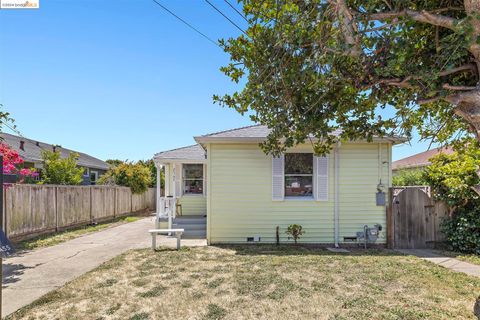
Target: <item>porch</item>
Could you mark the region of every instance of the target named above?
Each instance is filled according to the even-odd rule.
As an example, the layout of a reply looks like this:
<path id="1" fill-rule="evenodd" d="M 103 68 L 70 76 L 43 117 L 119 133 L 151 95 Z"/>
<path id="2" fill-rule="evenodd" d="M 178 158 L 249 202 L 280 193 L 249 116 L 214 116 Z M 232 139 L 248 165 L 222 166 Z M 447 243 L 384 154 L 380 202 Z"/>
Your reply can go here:
<path id="1" fill-rule="evenodd" d="M 155 228 L 165 228 L 169 229 L 176 228 L 185 229 L 184 238 L 206 239 L 206 233 L 206 163 L 205 152 L 200 145 L 196 145 L 188 147 L 162 152 L 155 155 L 154 160 L 157 170 L 157 183 L 156 198 L 157 206 Z M 162 190 L 161 182 L 162 174 L 164 178 L 164 185 Z"/>

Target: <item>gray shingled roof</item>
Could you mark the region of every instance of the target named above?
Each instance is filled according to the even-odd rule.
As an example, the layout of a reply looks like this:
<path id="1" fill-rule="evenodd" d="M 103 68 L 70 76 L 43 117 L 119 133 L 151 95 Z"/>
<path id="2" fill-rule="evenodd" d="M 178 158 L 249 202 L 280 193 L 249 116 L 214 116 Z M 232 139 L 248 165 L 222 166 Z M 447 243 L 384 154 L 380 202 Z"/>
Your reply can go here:
<path id="1" fill-rule="evenodd" d="M 205 155 L 205 151 L 200 144 L 189 146 L 175 149 L 161 152 L 156 154 L 154 158 L 157 159 L 168 159 L 187 160 L 191 160 L 195 161 L 196 160 L 203 161 L 206 159 Z"/>
<path id="2" fill-rule="evenodd" d="M 9 145 L 12 149 L 16 150 L 23 159 L 28 162 L 42 163 L 41 150 L 53 150 L 53 146 L 49 144 L 29 139 L 6 133 L 0 133 L 0 137 L 2 137 L 4 142 Z M 72 152 L 79 154 L 78 164 L 79 166 L 104 170 L 108 170 L 109 166 L 107 163 L 99 159 L 84 153 L 68 149 L 58 146 L 56 150 L 60 151 L 62 158 L 68 157 L 68 155 Z M 20 150 L 20 141 L 24 141 L 24 150 Z"/>
<path id="3" fill-rule="evenodd" d="M 271 131 L 266 125 L 260 125 L 256 124 L 258 125 L 253 125 L 244 127 L 231 129 L 223 131 L 213 133 L 200 136 L 200 137 L 223 138 L 266 138 Z"/>
<path id="4" fill-rule="evenodd" d="M 195 137 L 195 139 L 202 140 L 205 138 L 208 139 L 243 139 L 241 138 L 248 139 L 263 139 L 267 137 L 271 131 L 267 126 L 258 124 L 254 125 L 238 128 L 222 131 Z M 343 130 L 338 129 L 331 133 L 335 136 L 339 136 Z"/>

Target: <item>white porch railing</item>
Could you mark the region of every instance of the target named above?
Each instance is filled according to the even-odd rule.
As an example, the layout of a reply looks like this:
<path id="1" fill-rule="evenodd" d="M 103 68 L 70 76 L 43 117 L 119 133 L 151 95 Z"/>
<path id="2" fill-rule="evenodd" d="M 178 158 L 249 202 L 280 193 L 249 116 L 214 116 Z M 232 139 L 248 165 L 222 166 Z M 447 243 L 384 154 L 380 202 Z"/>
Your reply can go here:
<path id="1" fill-rule="evenodd" d="M 160 197 L 160 201 L 156 216 L 156 228 L 159 228 L 160 220 L 162 218 L 168 218 L 168 228 L 171 229 L 172 227 L 172 220 L 175 219 L 176 215 L 176 198 L 172 197 Z"/>

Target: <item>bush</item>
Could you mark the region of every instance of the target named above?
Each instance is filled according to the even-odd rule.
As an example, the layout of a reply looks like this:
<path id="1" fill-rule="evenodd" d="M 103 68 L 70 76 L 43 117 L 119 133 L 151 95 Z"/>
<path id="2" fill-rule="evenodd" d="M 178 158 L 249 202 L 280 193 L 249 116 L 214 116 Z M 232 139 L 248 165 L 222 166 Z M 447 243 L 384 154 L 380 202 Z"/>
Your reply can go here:
<path id="1" fill-rule="evenodd" d="M 303 235 L 305 232 L 302 227 L 302 226 L 297 224 L 293 224 L 289 226 L 288 227 L 286 233 L 287 234 L 291 236 L 294 240 L 295 244 L 297 244 L 297 242 L 301 235 Z"/>
<path id="2" fill-rule="evenodd" d="M 392 182 L 393 186 L 418 186 L 427 185 L 426 178 L 425 180 L 424 174 L 424 170 L 418 169 L 405 169 L 397 172 L 392 178 Z"/>
<path id="3" fill-rule="evenodd" d="M 450 208 L 450 216 L 443 221 L 441 230 L 445 233 L 448 243 L 453 250 L 468 253 L 473 253 L 480 254 L 480 202 L 479 195 L 471 188 L 480 183 L 480 179 L 477 173 L 480 167 L 480 151 L 476 143 L 469 143 L 459 150 L 450 155 L 440 154 L 430 159 L 431 164 L 425 171 L 424 176 L 427 182 L 431 187 L 432 194 L 436 199 L 446 202 Z"/>
<path id="4" fill-rule="evenodd" d="M 97 182 L 99 184 L 113 184 L 123 186 L 130 187 L 133 193 L 142 193 L 146 191 L 151 183 L 151 173 L 149 168 L 141 163 L 122 163 L 108 170 Z"/>
<path id="5" fill-rule="evenodd" d="M 60 152 L 55 152 L 46 150 L 42 152 L 43 165 L 42 174 L 42 183 L 49 184 L 74 185 L 78 185 L 82 183 L 84 169 L 77 166 L 78 154 L 71 152 L 67 158 L 61 158 Z"/>
<path id="6" fill-rule="evenodd" d="M 475 207 L 458 209 L 453 216 L 445 220 L 442 225 L 442 231 L 446 234 L 447 240 L 452 249 L 459 252 L 480 254 L 480 206 L 479 208 L 480 202 Z"/>

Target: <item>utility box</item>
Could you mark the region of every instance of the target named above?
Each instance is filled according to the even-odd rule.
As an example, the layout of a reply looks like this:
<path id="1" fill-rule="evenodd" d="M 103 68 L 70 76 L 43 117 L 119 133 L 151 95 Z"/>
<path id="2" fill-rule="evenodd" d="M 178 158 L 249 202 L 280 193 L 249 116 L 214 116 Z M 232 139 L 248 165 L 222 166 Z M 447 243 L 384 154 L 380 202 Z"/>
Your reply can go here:
<path id="1" fill-rule="evenodd" d="M 385 206 L 386 204 L 386 196 L 385 192 L 377 192 L 376 195 L 376 205 L 379 206 Z"/>

